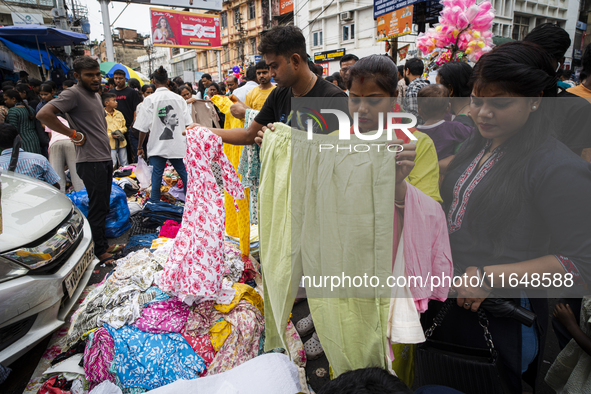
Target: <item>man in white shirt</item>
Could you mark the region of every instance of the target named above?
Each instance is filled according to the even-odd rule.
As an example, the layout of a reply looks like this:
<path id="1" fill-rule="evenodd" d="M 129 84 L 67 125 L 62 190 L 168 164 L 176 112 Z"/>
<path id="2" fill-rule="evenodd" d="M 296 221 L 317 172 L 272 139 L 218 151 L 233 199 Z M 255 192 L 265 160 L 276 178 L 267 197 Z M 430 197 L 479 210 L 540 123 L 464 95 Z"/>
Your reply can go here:
<path id="1" fill-rule="evenodd" d="M 142 148 L 144 140 L 147 134 L 151 134 L 147 147 L 150 163 L 153 167 L 152 178 L 152 187 L 149 201 L 154 203 L 160 200 L 160 187 L 166 162 L 170 161 L 182 180 L 185 193 L 187 182 L 187 174 L 183 161 L 186 151 L 186 138 L 182 134 L 185 128 L 192 123 L 185 100 L 180 96 L 172 92 L 167 88 L 168 76 L 164 68 L 160 67 L 154 74 L 155 93 L 145 98 L 133 127 L 140 131 L 138 155 L 146 159 L 146 155 Z"/>
<path id="2" fill-rule="evenodd" d="M 254 88 L 258 86 L 256 72 L 256 66 L 250 66 L 246 72 L 245 78 L 247 83 L 243 86 L 234 90 L 233 93 L 241 102 L 245 102 L 247 94 Z"/>

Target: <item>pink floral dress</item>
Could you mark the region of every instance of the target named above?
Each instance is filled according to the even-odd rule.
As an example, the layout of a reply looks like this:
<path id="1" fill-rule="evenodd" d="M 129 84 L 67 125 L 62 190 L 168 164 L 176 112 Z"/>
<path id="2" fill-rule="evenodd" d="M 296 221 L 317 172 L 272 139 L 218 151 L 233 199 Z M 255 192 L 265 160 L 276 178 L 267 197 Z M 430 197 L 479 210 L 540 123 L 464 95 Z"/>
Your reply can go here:
<path id="1" fill-rule="evenodd" d="M 223 152 L 221 139 L 206 128 L 197 127 L 187 130 L 187 151 L 184 161 L 188 176 L 186 200 L 181 227 L 175 239 L 174 245 L 158 284 L 163 291 L 174 291 L 181 300 L 192 300 L 196 296 L 215 296 L 221 288 L 224 270 L 223 249 L 225 212 L 224 207 L 224 199 L 216 183 L 211 167 L 212 162 L 218 163 L 222 170 L 225 189 L 236 199 L 245 198 L 244 190 L 234 168 Z"/>

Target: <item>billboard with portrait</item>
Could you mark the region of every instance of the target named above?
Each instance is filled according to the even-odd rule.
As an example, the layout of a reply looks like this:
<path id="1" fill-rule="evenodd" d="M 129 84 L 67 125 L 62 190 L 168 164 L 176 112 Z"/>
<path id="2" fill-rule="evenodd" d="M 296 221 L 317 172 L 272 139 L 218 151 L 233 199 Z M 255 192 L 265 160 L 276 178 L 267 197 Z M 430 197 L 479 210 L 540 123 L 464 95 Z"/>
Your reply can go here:
<path id="1" fill-rule="evenodd" d="M 190 12 L 150 8 L 152 39 L 154 46 L 193 48 L 207 48 L 211 49 L 220 47 L 221 43 L 220 32 L 220 23 L 218 15 L 202 14 Z"/>

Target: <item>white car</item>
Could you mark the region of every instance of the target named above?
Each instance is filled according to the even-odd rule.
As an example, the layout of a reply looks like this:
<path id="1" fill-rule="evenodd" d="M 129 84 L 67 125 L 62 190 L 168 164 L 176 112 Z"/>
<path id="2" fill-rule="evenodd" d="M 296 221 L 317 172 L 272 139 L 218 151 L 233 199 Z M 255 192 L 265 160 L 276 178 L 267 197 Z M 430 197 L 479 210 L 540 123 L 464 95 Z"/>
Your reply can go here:
<path id="1" fill-rule="evenodd" d="M 42 340 L 64 324 L 66 315 L 70 312 L 87 283 L 98 260 L 94 255 L 94 246 L 88 221 L 66 195 L 47 183 L 14 172 L 4 172 L 0 175 L 1 185 L 1 219 L 2 231 L 0 235 L 0 365 L 9 365 Z"/>

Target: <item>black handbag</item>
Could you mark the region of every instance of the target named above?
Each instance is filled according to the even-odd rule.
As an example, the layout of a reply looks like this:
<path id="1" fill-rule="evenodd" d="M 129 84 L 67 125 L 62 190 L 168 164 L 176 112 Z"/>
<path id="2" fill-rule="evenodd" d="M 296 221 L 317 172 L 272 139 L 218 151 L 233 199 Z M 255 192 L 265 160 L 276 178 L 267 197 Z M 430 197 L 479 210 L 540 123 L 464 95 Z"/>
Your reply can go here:
<path id="1" fill-rule="evenodd" d="M 483 329 L 487 348 L 474 348 L 434 340 L 430 338 L 437 327 L 441 325 L 446 315 L 455 303 L 455 299 L 448 299 L 436 316 L 432 326 L 425 331 L 426 342 L 418 345 L 415 360 L 415 376 L 419 387 L 426 385 L 440 385 L 450 387 L 467 394 L 496 394 L 509 393 L 503 364 L 498 361 L 498 355 L 488 328 L 489 323 L 485 313 L 481 308 L 477 311 L 480 325 Z"/>

